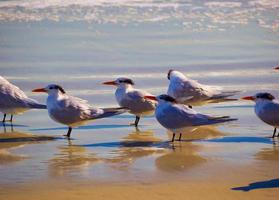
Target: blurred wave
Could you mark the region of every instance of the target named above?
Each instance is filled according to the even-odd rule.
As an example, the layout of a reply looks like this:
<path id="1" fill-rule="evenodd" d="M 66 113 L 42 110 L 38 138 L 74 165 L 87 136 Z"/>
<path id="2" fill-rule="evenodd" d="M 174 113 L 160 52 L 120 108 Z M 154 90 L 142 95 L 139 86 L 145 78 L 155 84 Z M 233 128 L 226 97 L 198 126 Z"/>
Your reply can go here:
<path id="1" fill-rule="evenodd" d="M 195 31 L 214 30 L 222 31 L 228 28 L 233 28 L 239 25 L 245 25 L 256 22 L 258 26 L 274 31 L 278 31 L 279 27 L 278 15 L 279 3 L 277 0 L 250 0 L 246 1 L 242 0 L 236 1 L 212 1 L 201 0 L 197 1 L 189 0 L 173 0 L 169 1 L 165 0 L 99 0 L 92 1 L 88 0 L 53 0 L 49 1 L 39 0 L 15 0 L 11 1 L 0 1 L 0 21 L 41 21 L 45 20 L 56 21 L 85 21 L 100 24 L 104 24 L 109 23 L 126 25 L 130 23 L 134 24 L 143 23 L 171 23 L 186 28 L 190 28 Z"/>

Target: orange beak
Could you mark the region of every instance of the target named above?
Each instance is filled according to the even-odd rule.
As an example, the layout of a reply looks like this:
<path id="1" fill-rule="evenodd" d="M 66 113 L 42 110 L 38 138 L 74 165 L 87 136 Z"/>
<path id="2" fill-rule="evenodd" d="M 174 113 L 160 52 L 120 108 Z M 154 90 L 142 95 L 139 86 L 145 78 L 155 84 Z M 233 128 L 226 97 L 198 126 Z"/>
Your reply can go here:
<path id="1" fill-rule="evenodd" d="M 279 66 L 274 68 L 275 70 L 279 70 Z"/>
<path id="2" fill-rule="evenodd" d="M 149 99 L 150 100 L 157 101 L 157 100 L 156 96 L 144 96 L 144 99 Z"/>
<path id="3" fill-rule="evenodd" d="M 43 88 L 40 88 L 32 90 L 32 92 L 47 92 L 47 90 Z"/>
<path id="4" fill-rule="evenodd" d="M 252 101 L 256 99 L 252 96 L 245 96 L 247 97 L 243 97 L 240 99 L 247 100 L 252 100 Z"/>
<path id="5" fill-rule="evenodd" d="M 114 81 L 106 81 L 108 82 L 104 82 L 101 84 L 108 85 L 116 85 L 116 82 Z"/>

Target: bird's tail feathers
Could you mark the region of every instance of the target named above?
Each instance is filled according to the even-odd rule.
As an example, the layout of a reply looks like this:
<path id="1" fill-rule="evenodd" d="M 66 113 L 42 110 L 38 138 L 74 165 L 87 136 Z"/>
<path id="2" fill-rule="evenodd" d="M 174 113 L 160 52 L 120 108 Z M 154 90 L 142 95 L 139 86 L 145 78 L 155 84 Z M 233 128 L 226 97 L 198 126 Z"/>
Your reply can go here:
<path id="1" fill-rule="evenodd" d="M 104 118 L 113 116 L 121 114 L 126 112 L 129 111 L 127 108 L 121 107 L 115 107 L 117 108 L 113 107 L 115 108 L 102 108 L 102 109 L 104 112 L 96 117 L 91 118 L 93 119 Z"/>
<path id="2" fill-rule="evenodd" d="M 47 109 L 47 106 L 43 104 L 41 104 L 36 101 L 32 99 L 30 99 L 27 103 L 28 107 L 32 108 L 33 109 Z"/>
<path id="3" fill-rule="evenodd" d="M 226 91 L 222 92 L 219 94 L 217 94 L 210 98 L 213 99 L 220 99 L 230 97 L 235 95 L 241 92 L 242 91 L 236 90 L 232 91 Z"/>
<path id="4" fill-rule="evenodd" d="M 209 118 L 210 120 L 210 124 L 221 123 L 233 121 L 239 120 L 236 118 L 232 118 L 229 116 L 220 116 L 218 117 L 213 117 Z"/>

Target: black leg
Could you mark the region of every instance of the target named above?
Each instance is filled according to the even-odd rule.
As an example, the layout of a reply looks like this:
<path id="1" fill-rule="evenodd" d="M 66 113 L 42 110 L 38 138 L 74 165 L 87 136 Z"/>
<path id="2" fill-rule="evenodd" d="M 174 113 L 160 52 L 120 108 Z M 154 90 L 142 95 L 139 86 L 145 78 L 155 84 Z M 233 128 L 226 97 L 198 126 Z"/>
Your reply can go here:
<path id="1" fill-rule="evenodd" d="M 4 132 L 5 134 L 7 132 L 6 128 L 6 124 L 4 123 L 3 122 Z"/>
<path id="2" fill-rule="evenodd" d="M 4 123 L 6 118 L 6 114 L 5 113 L 2 121 Z"/>
<path id="3" fill-rule="evenodd" d="M 138 127 L 138 125 L 140 118 L 139 116 L 136 116 L 135 123 L 135 127 Z"/>
<path id="4" fill-rule="evenodd" d="M 13 123 L 11 123 L 11 131 L 14 132 Z"/>
<path id="5" fill-rule="evenodd" d="M 175 133 L 173 133 L 173 136 L 171 142 L 174 142 L 175 137 Z"/>
<path id="6" fill-rule="evenodd" d="M 276 133 L 276 130 L 278 129 L 274 128 L 274 130 L 272 138 L 274 138 Z"/>
<path id="7" fill-rule="evenodd" d="M 67 136 L 69 139 L 71 134 L 72 128 L 72 127 L 69 127 L 68 130 L 66 137 Z"/>
<path id="8" fill-rule="evenodd" d="M 13 120 L 13 114 L 11 114 L 10 121 L 11 123 Z"/>
<path id="9" fill-rule="evenodd" d="M 180 132 L 179 141 L 181 141 L 182 134 Z"/>

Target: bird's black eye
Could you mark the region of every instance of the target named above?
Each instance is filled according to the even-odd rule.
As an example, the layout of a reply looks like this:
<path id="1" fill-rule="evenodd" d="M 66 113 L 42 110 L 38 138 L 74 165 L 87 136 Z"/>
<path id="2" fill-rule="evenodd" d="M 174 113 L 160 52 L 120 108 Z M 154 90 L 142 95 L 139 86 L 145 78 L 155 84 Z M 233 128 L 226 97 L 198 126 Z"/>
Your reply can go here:
<path id="1" fill-rule="evenodd" d="M 55 89 L 53 87 L 49 87 L 49 89 Z"/>

